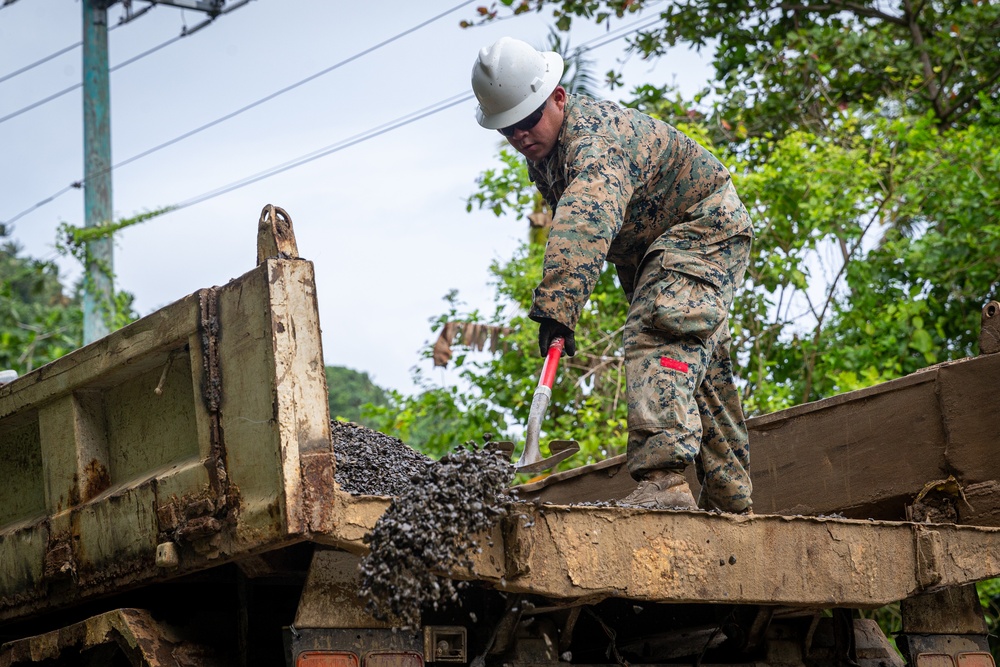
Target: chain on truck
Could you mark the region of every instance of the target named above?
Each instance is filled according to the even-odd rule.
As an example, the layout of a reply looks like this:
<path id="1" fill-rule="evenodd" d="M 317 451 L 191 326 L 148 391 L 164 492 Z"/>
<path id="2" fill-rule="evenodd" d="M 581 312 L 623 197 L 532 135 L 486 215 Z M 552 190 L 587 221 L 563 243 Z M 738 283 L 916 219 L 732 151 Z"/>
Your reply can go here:
<path id="1" fill-rule="evenodd" d="M 941 364 L 880 385 L 749 420 L 754 456 L 755 516 L 614 507 L 633 485 L 620 457 L 553 475 L 521 488 L 522 505 L 498 526 L 464 568 L 442 574 L 467 581 L 460 604 L 423 614 L 420 628 L 407 632 L 371 617 L 358 597 L 358 565 L 367 535 L 390 504 L 389 497 L 349 494 L 337 486 L 313 266 L 298 256 L 289 215 L 269 205 L 259 220 L 257 267 L 224 286 L 203 289 L 0 388 L 0 458 L 5 462 L 0 500 L 0 665 L 287 665 L 299 667 L 421 667 L 425 664 L 486 666 L 667 664 L 708 666 L 995 667 L 974 583 L 1000 575 L 1000 470 L 996 467 L 1000 363 L 1000 304 L 985 306 L 980 356 Z M 891 639 L 860 612 L 900 601 L 902 631 Z"/>

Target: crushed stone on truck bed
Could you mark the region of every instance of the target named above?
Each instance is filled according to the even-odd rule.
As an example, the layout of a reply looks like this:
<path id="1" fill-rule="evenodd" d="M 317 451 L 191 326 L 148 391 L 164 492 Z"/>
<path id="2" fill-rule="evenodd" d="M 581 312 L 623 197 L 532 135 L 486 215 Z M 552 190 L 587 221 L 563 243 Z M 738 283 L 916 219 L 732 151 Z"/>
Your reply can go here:
<path id="1" fill-rule="evenodd" d="M 354 495 L 368 495 L 395 496 L 405 492 L 410 486 L 412 477 L 424 474 L 432 460 L 409 447 L 400 440 L 351 422 L 331 421 L 331 431 L 336 463 L 335 478 L 341 489 Z"/>
<path id="2" fill-rule="evenodd" d="M 458 591 L 463 584 L 435 574 L 456 567 L 470 567 L 468 555 L 481 548 L 473 538 L 492 529 L 506 513 L 511 500 L 504 492 L 514 477 L 513 466 L 505 457 L 489 450 L 464 445 L 417 471 L 406 488 L 399 493 L 366 540 L 371 550 L 361 561 L 361 598 L 366 601 L 368 611 L 381 620 L 394 619 L 404 630 L 419 628 L 422 609 L 436 609 L 458 601 Z"/>

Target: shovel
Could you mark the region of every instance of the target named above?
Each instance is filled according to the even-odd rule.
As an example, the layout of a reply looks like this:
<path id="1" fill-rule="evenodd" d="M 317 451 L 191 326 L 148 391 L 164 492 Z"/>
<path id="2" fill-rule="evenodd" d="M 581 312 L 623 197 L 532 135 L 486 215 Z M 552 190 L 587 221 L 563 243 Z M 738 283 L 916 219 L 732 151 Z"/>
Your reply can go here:
<path id="1" fill-rule="evenodd" d="M 560 337 L 552 341 L 545 360 L 538 385 L 534 392 L 527 425 L 526 440 L 521 456 L 515 464 L 515 471 L 528 473 L 544 471 L 554 467 L 580 450 L 579 443 L 571 440 L 555 440 L 549 443 L 550 457 L 543 458 L 540 449 L 539 438 L 541 423 L 551 399 L 551 391 L 559 361 L 564 347 L 564 339 Z M 513 443 L 505 442 L 496 444 L 501 449 L 513 451 Z"/>

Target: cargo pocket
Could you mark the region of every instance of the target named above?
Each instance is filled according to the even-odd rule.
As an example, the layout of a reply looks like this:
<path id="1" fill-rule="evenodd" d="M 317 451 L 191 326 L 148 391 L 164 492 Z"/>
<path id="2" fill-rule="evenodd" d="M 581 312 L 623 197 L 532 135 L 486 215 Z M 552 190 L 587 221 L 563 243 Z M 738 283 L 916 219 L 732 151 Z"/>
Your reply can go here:
<path id="1" fill-rule="evenodd" d="M 696 338 L 706 343 L 725 320 L 729 304 L 725 296 L 732 293 L 728 286 L 728 276 L 719 266 L 694 254 L 662 251 L 648 258 L 640 288 L 644 304 L 641 320 L 643 329 L 659 331 L 676 338 Z"/>

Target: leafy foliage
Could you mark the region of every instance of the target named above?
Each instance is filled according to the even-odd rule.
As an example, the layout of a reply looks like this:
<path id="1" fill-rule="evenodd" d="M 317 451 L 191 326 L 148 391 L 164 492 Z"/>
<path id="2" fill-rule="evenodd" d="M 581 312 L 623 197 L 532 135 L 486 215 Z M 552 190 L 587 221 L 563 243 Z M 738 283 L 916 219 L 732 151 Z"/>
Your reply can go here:
<path id="1" fill-rule="evenodd" d="M 987 625 L 987 630 L 989 634 L 991 652 L 995 659 L 1000 659 L 1000 640 L 998 636 L 1000 629 L 1000 578 L 978 582 L 977 591 Z"/>
<path id="2" fill-rule="evenodd" d="M 17 370 L 20 375 L 61 356 L 78 347 L 82 338 L 82 313 L 78 299 L 65 295 L 56 264 L 23 256 L 19 247 L 11 242 L 5 242 L 0 248 L 0 368 Z"/>
<path id="3" fill-rule="evenodd" d="M 714 50 L 715 82 L 704 93 L 712 92 L 719 101 L 719 116 L 734 124 L 745 120 L 752 136 L 780 133 L 789 128 L 825 131 L 838 110 L 850 107 L 866 112 L 878 111 L 884 99 L 894 99 L 901 113 L 921 115 L 929 110 L 943 127 L 980 119 L 978 96 L 994 96 L 1000 85 L 1000 50 L 996 49 L 1000 27 L 1000 7 L 995 2 L 946 0 L 918 2 L 911 0 L 679 0 L 661 5 L 651 0 L 501 0 L 500 7 L 481 8 L 479 21 L 491 21 L 511 13 L 551 8 L 556 26 L 565 31 L 576 18 L 600 23 L 655 7 L 660 21 L 637 33 L 630 48 L 645 57 L 657 57 L 679 44 Z"/>
<path id="4" fill-rule="evenodd" d="M 941 131 L 930 113 L 913 119 L 844 117 L 838 133 L 791 132 L 781 139 L 748 139 L 748 144 L 768 142 L 767 150 L 736 153 L 712 143 L 717 134 L 702 118 L 685 112 L 684 101 L 640 93 L 634 103 L 652 114 L 669 117 L 678 127 L 710 149 L 729 166 L 754 220 L 757 236 L 747 283 L 737 296 L 732 324 L 745 410 L 755 415 L 897 377 L 939 361 L 974 355 L 980 304 L 996 293 L 1000 252 L 997 237 L 1000 175 L 997 126 L 987 124 Z M 509 342 L 515 354 L 470 363 L 461 373 L 472 394 L 427 385 L 427 392 L 403 409 L 413 424 L 432 414 L 436 424 L 477 424 L 473 430 L 504 433 L 504 424 L 524 424 L 539 366 L 534 346 L 535 325 L 523 317 L 540 274 L 541 245 L 525 245 L 509 263 L 495 263 L 497 314 L 490 323 L 512 327 L 517 333 Z M 619 332 L 627 306 L 612 271 L 606 268 L 576 331 L 579 354 L 564 363 L 546 424 L 547 437 L 580 440 L 588 461 L 621 451 L 626 436 Z M 515 213 L 526 199 L 524 165 L 510 152 L 501 152 L 501 166 L 486 173 L 468 203 L 497 207 L 498 214 Z M 479 316 L 458 311 L 453 309 L 437 322 Z M 750 160 L 747 155 L 764 153 L 768 160 Z"/>
<path id="5" fill-rule="evenodd" d="M 479 10 L 480 23 L 527 11 L 551 10 L 557 28 L 566 30 L 574 19 L 600 23 L 632 13 L 655 10 L 660 20 L 635 36 L 629 50 L 648 58 L 659 57 L 676 44 L 713 49 L 716 81 L 689 101 L 667 88 L 639 85 L 625 103 L 674 124 L 714 152 L 728 166 L 754 220 L 757 235 L 751 269 L 733 307 L 734 348 L 746 411 L 755 415 L 894 378 L 936 362 L 974 354 L 981 304 L 998 293 L 998 142 L 996 94 L 1000 85 L 1000 7 L 995 3 L 775 0 L 681 0 L 654 7 L 648 0 L 505 0 Z M 551 434 L 601 443 L 586 451 L 592 456 L 622 443 L 621 381 L 617 331 L 626 307 L 610 273 L 605 273 L 576 335 L 581 352 L 568 366 L 553 400 Z M 485 171 L 467 204 L 520 219 L 526 212 L 538 213 L 540 205 L 516 153 L 502 148 L 499 167 Z M 478 363 L 464 376 L 480 403 L 486 400 L 513 419 L 523 418 L 526 395 L 538 367 L 497 359 Z M 506 265 L 494 265 L 498 309 L 513 307 L 503 322 L 519 332 L 518 346 L 534 364 L 529 323 L 522 318 L 538 275 L 538 248 L 528 246 Z M 461 393 L 452 397 L 462 419 Z"/>
<path id="6" fill-rule="evenodd" d="M 737 331 L 750 409 L 769 410 L 861 387 L 905 374 L 934 363 L 975 354 L 981 305 L 996 295 L 1000 275 L 997 202 L 1000 198 L 996 125 L 985 124 L 941 131 L 930 113 L 913 119 L 870 118 L 863 133 L 848 117 L 841 132 L 819 136 L 799 130 L 768 146 L 768 161 L 738 162 L 737 185 L 755 220 L 758 234 L 750 279 L 738 302 Z"/>
<path id="7" fill-rule="evenodd" d="M 55 263 L 21 256 L 19 246 L 7 241 L 0 248 L 0 276 L 3 280 L 0 292 L 3 308 L 0 317 L 0 366 L 16 370 L 21 374 L 62 356 L 80 346 L 83 338 L 83 317 L 81 299 L 83 292 L 93 289 L 92 277 L 87 271 L 71 296 L 67 296 Z M 76 227 L 63 222 L 58 228 L 56 247 L 61 254 L 72 256 L 86 266 L 93 263 L 113 280 L 111 267 L 97 264 L 88 251 L 88 242 L 112 237 L 115 232 L 171 211 L 175 207 L 165 207 L 95 227 Z M 98 304 L 106 319 L 109 330 L 115 330 L 135 320 L 138 316 L 133 307 L 133 295 L 120 289 L 105 303 Z"/>
<path id="8" fill-rule="evenodd" d="M 503 146 L 499 152 L 500 166 L 484 170 L 477 180 L 477 190 L 466 201 L 466 211 L 471 212 L 474 208 L 491 210 L 497 217 L 508 214 L 519 220 L 526 215 L 525 211 L 530 205 L 533 210 L 541 205 L 541 200 L 532 186 L 522 159 L 511 147 Z"/>
<path id="9" fill-rule="evenodd" d="M 56 246 L 60 253 L 74 257 L 86 269 L 78 289 L 84 293 L 98 295 L 102 292 L 95 283 L 94 277 L 88 267 L 93 267 L 99 273 L 107 277 L 108 284 L 113 286 L 114 280 L 113 267 L 107 265 L 92 254 L 90 243 L 103 239 L 111 240 L 117 231 L 148 221 L 171 211 L 176 210 L 176 206 L 167 206 L 96 226 L 79 227 L 63 222 L 58 226 Z M 108 331 L 114 331 L 135 320 L 137 315 L 132 307 L 133 297 L 129 292 L 112 290 L 110 298 L 96 300 L 96 308 L 106 321 Z"/>
<path id="10" fill-rule="evenodd" d="M 328 388 L 328 400 L 331 419 L 340 419 L 362 424 L 368 426 L 372 426 L 362 414 L 367 405 L 378 406 L 386 405 L 388 399 L 385 390 L 374 383 L 367 373 L 361 372 L 342 366 L 326 366 L 325 371 Z"/>

